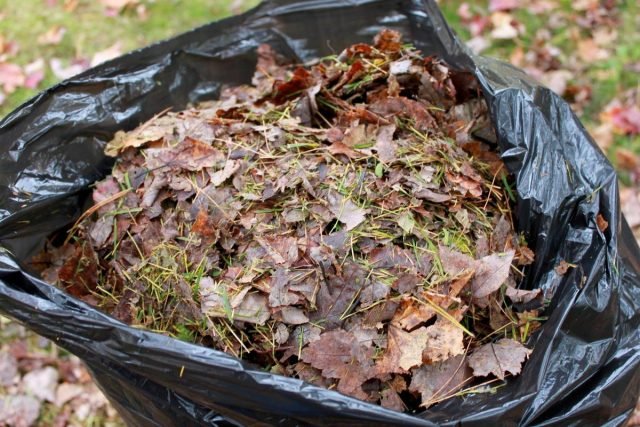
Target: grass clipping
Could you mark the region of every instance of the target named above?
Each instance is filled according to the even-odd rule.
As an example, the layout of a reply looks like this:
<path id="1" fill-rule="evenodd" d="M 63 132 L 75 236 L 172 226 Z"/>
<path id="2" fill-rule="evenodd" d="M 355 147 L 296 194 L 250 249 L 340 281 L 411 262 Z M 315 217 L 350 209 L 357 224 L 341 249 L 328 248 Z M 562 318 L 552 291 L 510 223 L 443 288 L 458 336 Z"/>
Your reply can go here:
<path id="1" fill-rule="evenodd" d="M 277 374 L 294 377 L 399 411 L 416 411 L 453 396 L 493 389 L 509 375 L 517 375 L 530 351 L 523 344 L 540 322 L 541 292 L 515 289 L 521 267 L 533 261 L 533 253 L 514 232 L 510 208 L 515 195 L 496 150 L 495 136 L 477 82 L 471 74 L 455 72 L 436 57 L 425 57 L 401 41 L 398 33 L 386 30 L 377 35 L 373 45 L 359 44 L 305 66 L 289 65 L 266 44 L 258 49 L 258 65 L 251 85 L 224 89 L 219 100 L 179 112 L 164 112 L 130 132 L 119 132 L 106 148 L 107 155 L 118 157 L 111 175 L 94 185 L 94 206 L 72 227 L 63 245 L 51 242 L 34 261 L 45 279 L 127 323 L 228 352 Z"/>

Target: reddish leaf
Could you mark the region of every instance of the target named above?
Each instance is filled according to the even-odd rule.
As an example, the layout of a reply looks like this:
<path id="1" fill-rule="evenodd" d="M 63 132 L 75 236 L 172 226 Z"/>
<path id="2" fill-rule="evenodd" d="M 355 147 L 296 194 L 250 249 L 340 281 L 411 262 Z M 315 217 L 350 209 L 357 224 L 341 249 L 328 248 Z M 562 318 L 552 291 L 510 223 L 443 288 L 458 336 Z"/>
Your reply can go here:
<path id="1" fill-rule="evenodd" d="M 422 103 L 403 97 L 388 97 L 374 103 L 369 106 L 369 110 L 386 118 L 391 118 L 399 115 L 407 117 L 415 121 L 415 124 L 418 130 L 426 131 L 436 126 L 435 120 L 430 114 Z"/>
<path id="2" fill-rule="evenodd" d="M 596 217 L 596 223 L 599 230 L 604 233 L 607 229 L 608 227 L 608 223 L 604 218 L 601 213 L 598 213 Z"/>
<path id="3" fill-rule="evenodd" d="M 383 52 L 387 52 L 391 53 L 399 51 L 401 47 L 402 36 L 399 32 L 387 29 L 384 29 L 374 37 L 374 46 Z"/>
<path id="4" fill-rule="evenodd" d="M 10 94 L 14 92 L 17 88 L 24 86 L 26 78 L 21 67 L 16 64 L 5 62 L 0 62 L 0 85 L 6 93 Z"/>
<path id="5" fill-rule="evenodd" d="M 338 379 L 338 390 L 344 393 L 353 395 L 362 398 L 367 398 L 360 385 L 371 375 L 370 370 L 373 364 L 374 348 L 362 345 L 352 334 L 343 330 L 335 330 L 322 333 L 319 339 L 310 343 L 302 352 L 301 357 L 303 361 L 320 370 L 325 377 Z"/>
<path id="6" fill-rule="evenodd" d="M 309 88 L 314 85 L 314 80 L 312 75 L 306 70 L 304 68 L 298 67 L 294 72 L 290 80 L 276 85 L 274 92 L 271 96 L 271 100 L 277 105 L 280 105 L 290 98 L 299 94 L 304 90 Z"/>

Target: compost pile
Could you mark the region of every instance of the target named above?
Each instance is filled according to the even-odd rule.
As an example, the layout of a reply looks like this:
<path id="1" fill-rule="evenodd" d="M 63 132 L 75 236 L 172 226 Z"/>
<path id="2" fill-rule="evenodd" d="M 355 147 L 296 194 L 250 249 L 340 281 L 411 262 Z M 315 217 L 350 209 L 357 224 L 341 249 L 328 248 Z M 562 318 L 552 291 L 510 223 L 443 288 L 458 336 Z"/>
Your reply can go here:
<path id="1" fill-rule="evenodd" d="M 424 57 L 392 31 L 383 30 L 370 45 L 357 43 L 337 55 L 300 66 L 289 64 L 265 44 L 258 49 L 258 65 L 251 85 L 224 89 L 219 100 L 178 112 L 164 112 L 130 132 L 119 132 L 106 147 L 106 154 L 117 158 L 111 175 L 96 184 L 93 194 L 94 203 L 65 236 L 54 238 L 34 261 L 45 279 L 128 323 L 218 349 L 257 364 L 274 373 L 294 377 L 399 411 L 414 411 L 455 395 L 493 390 L 509 375 L 517 375 L 531 351 L 522 344 L 539 325 L 542 293 L 514 288 L 524 265 L 532 263 L 534 255 L 514 230 L 510 207 L 515 200 L 509 178 L 496 151 L 495 135 L 476 81 L 470 74 L 455 72 L 436 57 Z"/>

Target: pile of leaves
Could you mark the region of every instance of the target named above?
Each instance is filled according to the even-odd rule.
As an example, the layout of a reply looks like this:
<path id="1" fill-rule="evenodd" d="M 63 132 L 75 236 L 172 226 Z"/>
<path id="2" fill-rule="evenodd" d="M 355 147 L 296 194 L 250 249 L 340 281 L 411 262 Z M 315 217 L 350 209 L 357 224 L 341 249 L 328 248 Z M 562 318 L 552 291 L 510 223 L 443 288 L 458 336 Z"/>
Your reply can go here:
<path id="1" fill-rule="evenodd" d="M 54 239 L 34 261 L 47 280 L 127 322 L 233 354 L 282 375 L 294 377 L 399 411 L 412 411 L 467 392 L 479 392 L 502 383 L 507 374 L 516 375 L 531 351 L 522 344 L 539 325 L 542 296 L 538 290 L 517 290 L 514 284 L 535 255 L 514 231 L 510 208 L 515 199 L 508 176 L 496 151 L 495 135 L 477 83 L 471 74 L 453 71 L 437 57 L 424 57 L 392 31 L 383 30 L 371 44 L 356 44 L 335 55 L 301 66 L 291 65 L 266 45 L 259 47 L 257 70 L 250 85 L 224 89 L 219 100 L 176 113 L 164 112 L 130 132 L 119 132 L 106 147 L 106 154 L 117 158 L 111 175 L 96 184 L 93 196 L 95 204 L 73 225 L 64 242 Z"/>

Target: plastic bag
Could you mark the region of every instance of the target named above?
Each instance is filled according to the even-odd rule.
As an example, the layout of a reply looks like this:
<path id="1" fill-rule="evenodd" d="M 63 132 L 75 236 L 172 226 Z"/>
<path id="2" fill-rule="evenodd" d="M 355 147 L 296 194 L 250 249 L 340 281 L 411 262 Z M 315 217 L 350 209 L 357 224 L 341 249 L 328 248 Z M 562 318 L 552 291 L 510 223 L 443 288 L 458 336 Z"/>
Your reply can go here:
<path id="1" fill-rule="evenodd" d="M 616 173 L 564 101 L 511 66 L 472 54 L 457 40 L 433 1 L 403 0 L 324 0 L 300 1 L 270 0 L 246 14 L 217 22 L 121 57 L 48 89 L 13 112 L 0 125 L 0 313 L 7 314 L 82 358 L 123 418 L 132 426 L 276 424 L 285 425 L 433 425 L 542 424 L 621 425 L 632 412 L 640 387 L 640 252 L 620 211 Z M 104 145 L 118 129 L 131 129 L 167 107 L 180 109 L 188 103 L 215 98 L 222 86 L 248 82 L 254 69 L 258 44 L 268 43 L 284 55 L 302 62 L 336 52 L 352 43 L 369 41 L 383 27 L 396 29 L 426 55 L 437 54 L 455 68 L 469 70 L 478 77 L 490 109 L 506 165 L 517 178 L 518 203 L 517 222 L 537 256 L 534 264 L 528 268 L 521 288 L 540 287 L 555 294 L 548 309 L 550 318 L 529 343 L 536 346 L 521 375 L 496 392 L 449 400 L 415 416 L 394 412 L 289 378 L 272 375 L 225 354 L 125 325 L 32 276 L 23 263 L 40 248 L 48 234 L 70 224 L 86 206 L 89 185 L 109 171 L 109 162 L 102 154 Z M 561 276 L 553 269 L 562 259 L 577 266 Z M 595 222 L 599 213 L 610 224 L 603 232 Z"/>

